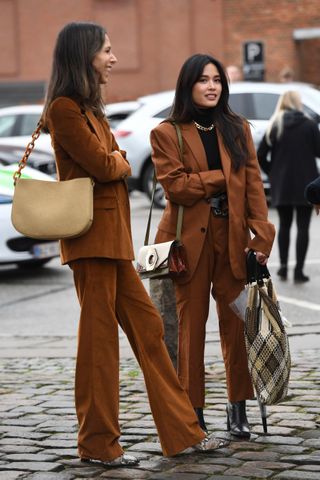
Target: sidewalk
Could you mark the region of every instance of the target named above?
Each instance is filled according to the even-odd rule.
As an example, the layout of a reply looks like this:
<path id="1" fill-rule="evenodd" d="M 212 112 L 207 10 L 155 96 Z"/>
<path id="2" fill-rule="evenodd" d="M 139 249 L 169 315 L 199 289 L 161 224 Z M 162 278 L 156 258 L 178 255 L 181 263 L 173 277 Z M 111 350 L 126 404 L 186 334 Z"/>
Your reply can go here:
<path id="1" fill-rule="evenodd" d="M 100 478 L 116 479 L 189 480 L 296 479 L 302 480 L 320 480 L 320 349 L 294 352 L 289 397 L 279 406 L 268 407 L 268 435 L 263 435 L 258 407 L 255 402 L 248 402 L 248 415 L 253 433 L 250 442 L 232 442 L 229 447 L 211 454 L 200 454 L 186 455 L 169 459 L 162 457 L 144 386 L 143 378 L 135 360 L 130 355 L 124 355 L 121 364 L 121 409 L 122 445 L 140 458 L 140 467 L 132 469 L 116 469 L 108 470 L 86 466 L 78 460 L 76 448 L 76 437 L 77 427 L 73 399 L 74 356 L 75 338 L 33 339 L 34 347 L 32 356 L 32 338 L 8 338 L 7 349 L 4 335 L 2 336 L 0 366 L 0 480 L 28 479 L 39 480 L 74 480 Z M 206 419 L 210 430 L 219 435 L 227 437 L 225 411 L 226 395 L 223 364 L 216 348 L 211 348 L 207 360 L 207 395 Z M 12 342 L 19 346 L 13 356 Z"/>

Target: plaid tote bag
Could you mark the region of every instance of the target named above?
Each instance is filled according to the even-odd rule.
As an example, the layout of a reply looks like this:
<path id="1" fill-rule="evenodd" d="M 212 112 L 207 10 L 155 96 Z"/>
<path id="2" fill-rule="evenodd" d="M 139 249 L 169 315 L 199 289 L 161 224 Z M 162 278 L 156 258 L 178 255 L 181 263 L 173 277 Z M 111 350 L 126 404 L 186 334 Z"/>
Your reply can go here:
<path id="1" fill-rule="evenodd" d="M 291 365 L 291 361 L 288 337 L 285 330 L 284 321 L 268 269 L 258 264 L 254 252 L 250 251 L 247 257 L 248 283 L 248 297 L 245 315 L 245 339 L 248 358 L 249 371 L 259 402 L 263 405 L 270 405 L 278 403 L 287 396 Z"/>

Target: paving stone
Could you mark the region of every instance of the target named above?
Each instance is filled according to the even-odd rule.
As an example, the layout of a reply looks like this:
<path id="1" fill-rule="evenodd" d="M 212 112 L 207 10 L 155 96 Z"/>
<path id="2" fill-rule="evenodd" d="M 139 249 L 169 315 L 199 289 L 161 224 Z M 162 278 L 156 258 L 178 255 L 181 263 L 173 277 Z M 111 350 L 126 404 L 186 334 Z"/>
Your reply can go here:
<path id="1" fill-rule="evenodd" d="M 240 450 L 259 451 L 263 450 L 264 447 L 265 449 L 264 445 L 252 442 L 244 441 L 241 441 L 237 442 L 232 442 L 232 449 L 236 451 Z"/>
<path id="2" fill-rule="evenodd" d="M 61 472 L 57 473 L 49 472 L 51 473 L 40 472 L 29 475 L 28 474 L 27 480 L 73 480 L 74 476 L 68 472 Z"/>
<path id="3" fill-rule="evenodd" d="M 303 442 L 303 446 L 320 449 L 320 438 L 318 439 L 310 439 L 306 440 Z"/>
<path id="4" fill-rule="evenodd" d="M 275 470 L 289 470 L 290 468 L 294 468 L 296 465 L 292 463 L 288 463 L 271 461 L 256 461 L 245 462 L 242 467 L 251 467 L 264 469 Z"/>
<path id="5" fill-rule="evenodd" d="M 2 472 L 0 470 L 0 480 L 13 480 L 26 478 L 24 476 L 24 474 L 26 474 L 29 472 L 8 471 Z"/>
<path id="6" fill-rule="evenodd" d="M 35 462 L 12 462 L 6 465 L 1 465 L 1 469 L 4 470 L 19 470 L 35 472 L 43 471 L 45 472 L 54 471 L 58 471 L 62 469 L 63 467 L 62 465 L 57 463 L 43 462 L 39 462 L 33 461 Z"/>
<path id="7" fill-rule="evenodd" d="M 315 438 L 320 438 L 320 429 L 313 429 L 313 430 L 302 432 L 300 434 L 301 437 L 307 439 L 312 438 L 317 439 Z"/>
<path id="8" fill-rule="evenodd" d="M 258 452 L 241 452 L 234 454 L 234 457 L 243 460 L 252 460 L 267 461 L 271 462 L 276 461 L 280 458 L 280 454 L 278 453 L 267 451 L 260 451 Z"/>
<path id="9" fill-rule="evenodd" d="M 157 431 L 156 428 L 125 428 L 124 431 L 126 435 L 131 435 L 129 434 L 136 435 L 145 435 L 143 436 L 157 435 Z"/>
<path id="10" fill-rule="evenodd" d="M 296 471 L 290 470 L 292 471 L 285 471 L 278 474 L 273 478 L 280 480 L 319 480 L 319 472 L 313 472 L 303 471 L 305 472 L 300 471 Z"/>
<path id="11" fill-rule="evenodd" d="M 103 473 L 98 477 L 101 478 L 105 478 L 129 480 L 141 480 L 150 478 L 150 472 L 146 472 L 136 469 L 131 468 L 125 469 L 126 468 L 123 468 L 119 469 L 114 469 L 107 472 Z"/>
<path id="12" fill-rule="evenodd" d="M 233 457 L 223 458 L 212 458 L 205 454 L 205 458 L 199 458 L 197 461 L 198 464 L 207 464 L 222 465 L 231 467 L 233 466 L 237 466 L 241 465 L 242 462 L 238 459 Z"/>
<path id="13" fill-rule="evenodd" d="M 290 455 L 281 457 L 281 461 L 286 462 L 298 464 L 315 464 L 320 465 L 320 455 L 315 456 L 317 455 L 309 454 L 311 455 Z M 319 469 L 320 471 L 320 466 Z"/>
<path id="14" fill-rule="evenodd" d="M 10 431 L 10 432 L 5 433 L 3 438 L 15 438 L 19 437 L 24 439 L 25 440 L 29 439 L 32 440 L 38 440 L 36 441 L 42 440 L 48 438 L 48 435 L 29 431 L 24 433 L 19 433 L 14 431 Z"/>
<path id="15" fill-rule="evenodd" d="M 43 447 L 51 447 L 56 448 L 54 447 L 61 448 L 71 448 L 75 446 L 75 441 L 71 440 L 58 440 L 48 439 L 40 443 L 39 445 Z"/>
<path id="16" fill-rule="evenodd" d="M 152 480 L 205 480 L 207 477 L 207 475 L 188 473 L 177 473 L 165 472 L 163 473 L 155 474 L 152 478 Z"/>
<path id="17" fill-rule="evenodd" d="M 205 474 L 222 473 L 227 468 L 226 466 L 210 464 L 211 465 L 205 464 L 187 464 L 185 465 L 179 465 L 171 469 L 170 468 L 170 473 L 173 472 L 179 472 L 192 473 Z"/>
<path id="18" fill-rule="evenodd" d="M 277 425 L 273 426 L 272 425 L 268 425 L 268 435 L 288 436 L 289 435 L 294 434 L 294 433 L 297 429 L 297 427 L 290 427 L 292 428 Z M 263 434 L 263 430 L 262 426 L 258 425 L 260 426 L 255 426 L 252 428 L 252 432 L 255 433 L 259 434 Z"/>
<path id="19" fill-rule="evenodd" d="M 277 444 L 294 445 L 298 445 L 303 442 L 303 438 L 297 437 L 292 437 L 272 436 L 264 436 L 262 437 L 258 437 L 255 442 L 258 442 L 268 444 Z"/>
<path id="20" fill-rule="evenodd" d="M 41 450 L 39 447 L 35 447 L 23 445 L 1 445 L 0 448 L 0 452 L 9 453 L 35 453 L 40 451 Z"/>
<path id="21" fill-rule="evenodd" d="M 239 475 L 245 477 L 261 479 L 268 478 L 274 474 L 275 473 L 271 470 L 263 469 L 254 467 L 249 465 L 250 466 L 245 465 L 237 468 L 232 468 L 225 471 L 226 475 Z"/>
<path id="22" fill-rule="evenodd" d="M 306 447 L 300 446 L 279 445 L 278 445 L 270 445 L 269 448 L 270 451 L 272 451 L 285 454 L 297 454 L 305 452 L 307 449 Z"/>
<path id="23" fill-rule="evenodd" d="M 10 454 L 6 456 L 6 460 L 8 461 L 25 462 L 53 462 L 57 459 L 57 455 L 49 455 L 41 453 L 34 454 L 30 453 L 18 454 L 20 453 L 16 453 L 14 454 Z"/>
<path id="24" fill-rule="evenodd" d="M 309 464 L 311 465 L 306 465 L 298 466 L 297 465 L 296 470 L 300 470 L 313 471 L 320 472 L 319 465 L 315 465 Z"/>
<path id="25" fill-rule="evenodd" d="M 134 445 L 127 450 L 134 451 L 139 451 L 151 453 L 156 454 L 161 454 L 162 456 L 162 452 L 160 444 L 155 442 L 142 442 L 144 443 L 139 443 Z"/>
<path id="26" fill-rule="evenodd" d="M 245 480 L 244 477 L 229 475 L 225 475 L 221 476 L 219 475 L 215 475 L 213 476 L 211 478 L 211 476 L 206 479 L 207 480 Z"/>
<path id="27" fill-rule="evenodd" d="M 78 452 L 77 448 L 68 448 L 70 449 L 64 448 L 46 448 L 48 449 L 43 449 L 42 452 L 44 454 L 50 454 L 55 455 L 59 457 L 78 457 Z"/>
<path id="28" fill-rule="evenodd" d="M 35 441 L 30 439 L 19 438 L 13 437 L 6 437 L 0 439 L 0 446 L 3 445 L 22 445 L 37 446 Z"/>

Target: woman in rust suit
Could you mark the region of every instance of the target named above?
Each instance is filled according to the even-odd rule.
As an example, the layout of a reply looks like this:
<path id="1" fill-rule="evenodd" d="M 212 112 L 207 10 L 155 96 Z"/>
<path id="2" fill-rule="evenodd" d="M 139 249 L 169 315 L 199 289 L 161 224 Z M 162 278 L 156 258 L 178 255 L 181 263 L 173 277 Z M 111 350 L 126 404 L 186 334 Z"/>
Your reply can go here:
<path id="1" fill-rule="evenodd" d="M 229 308 L 229 303 L 234 300 L 244 287 L 246 275 L 245 256 L 246 249 L 256 250 L 257 261 L 265 265 L 274 239 L 274 227 L 269 222 L 262 182 L 248 123 L 231 111 L 228 105 L 229 90 L 226 75 L 220 63 L 211 56 L 198 54 L 189 58 L 182 67 L 177 83 L 175 98 L 170 119 L 162 123 L 151 132 L 154 163 L 158 180 L 162 184 L 168 201 L 158 228 L 156 242 L 164 242 L 175 238 L 178 205 L 185 205 L 181 241 L 185 244 L 189 268 L 188 276 L 175 281 L 179 328 L 178 372 L 181 383 L 187 390 L 203 429 L 207 430 L 203 415 L 204 399 L 204 361 L 205 329 L 209 310 L 210 290 L 215 299 L 218 313 L 221 345 L 225 364 L 228 390 L 227 417 L 229 431 L 239 437 L 250 437 L 250 432 L 245 409 L 245 400 L 253 398 L 253 390 L 248 371 L 243 329 L 243 324 Z M 172 120 L 180 125 L 184 146 L 183 164 L 180 160 L 177 135 Z M 251 240 L 250 231 L 254 234 Z"/>
<path id="2" fill-rule="evenodd" d="M 136 273 L 132 263 L 133 255 L 128 194 L 125 177 L 130 174 L 130 166 L 123 151 L 119 150 L 104 115 L 100 86 L 107 83 L 110 71 L 117 60 L 111 50 L 110 41 L 103 27 L 90 23 L 72 23 L 65 26 L 59 34 L 55 48 L 53 66 L 43 117 L 44 129 L 50 132 L 55 153 L 59 179 L 66 180 L 82 177 L 91 177 L 94 181 L 94 213 L 93 226 L 82 237 L 60 241 L 62 264 L 68 264 L 73 271 L 75 285 L 81 308 L 76 369 L 75 394 L 76 409 L 79 423 L 78 450 L 82 460 L 106 467 L 137 465 L 138 459 L 124 453 L 119 443 L 120 429 L 118 420 L 119 400 L 119 359 L 118 324 L 125 331 L 144 374 L 151 408 L 164 454 L 173 455 L 191 446 L 191 451 L 208 452 L 224 445 L 223 441 L 205 436 L 199 425 L 187 395 L 180 384 L 170 361 L 163 339 L 162 321 Z"/>

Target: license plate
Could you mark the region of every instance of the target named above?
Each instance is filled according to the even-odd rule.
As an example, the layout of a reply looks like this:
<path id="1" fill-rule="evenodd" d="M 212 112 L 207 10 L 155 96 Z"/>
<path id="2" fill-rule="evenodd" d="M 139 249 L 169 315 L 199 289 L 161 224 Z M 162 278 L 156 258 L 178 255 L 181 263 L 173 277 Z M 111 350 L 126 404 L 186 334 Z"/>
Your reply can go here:
<path id="1" fill-rule="evenodd" d="M 51 257 L 59 255 L 59 242 L 53 241 L 55 242 L 50 242 L 38 244 L 35 244 L 32 249 L 32 254 L 33 254 L 35 258 L 44 258 Z"/>

